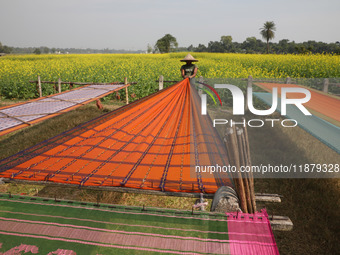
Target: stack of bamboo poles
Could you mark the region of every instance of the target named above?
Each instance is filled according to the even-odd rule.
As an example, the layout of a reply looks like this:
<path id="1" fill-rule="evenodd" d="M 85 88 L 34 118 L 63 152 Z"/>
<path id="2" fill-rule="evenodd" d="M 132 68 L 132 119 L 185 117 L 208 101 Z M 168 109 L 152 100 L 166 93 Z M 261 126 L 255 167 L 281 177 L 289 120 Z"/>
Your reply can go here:
<path id="1" fill-rule="evenodd" d="M 237 193 L 240 201 L 240 205 L 243 212 L 248 213 L 252 213 L 256 212 L 256 208 L 254 188 L 254 181 L 252 172 L 239 172 L 241 166 L 251 166 L 251 162 L 247 129 L 246 127 L 241 128 L 233 126 L 234 127 L 227 128 L 225 133 L 224 140 L 227 150 L 230 165 L 236 167 L 238 171 L 234 173 L 234 180 Z"/>

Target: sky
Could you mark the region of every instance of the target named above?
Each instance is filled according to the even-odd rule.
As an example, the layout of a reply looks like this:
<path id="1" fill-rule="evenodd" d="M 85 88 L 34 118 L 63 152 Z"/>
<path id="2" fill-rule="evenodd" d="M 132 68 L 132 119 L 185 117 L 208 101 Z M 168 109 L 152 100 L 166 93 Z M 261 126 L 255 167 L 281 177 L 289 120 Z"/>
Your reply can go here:
<path id="1" fill-rule="evenodd" d="M 207 46 L 209 41 L 219 41 L 222 35 L 232 35 L 233 41 L 241 42 L 253 36 L 261 40 L 260 29 L 266 21 L 273 21 L 276 25 L 274 42 L 284 39 L 297 42 L 312 40 L 330 43 L 340 41 L 340 0 L 334 0 L 200 0 L 0 0 L 0 42 L 4 45 L 19 47 L 33 47 L 46 46 L 50 48 L 82 48 L 105 49 L 146 50 L 149 43 L 153 47 L 157 40 L 169 33 L 175 37 L 180 47 L 197 46 L 202 43 Z"/>

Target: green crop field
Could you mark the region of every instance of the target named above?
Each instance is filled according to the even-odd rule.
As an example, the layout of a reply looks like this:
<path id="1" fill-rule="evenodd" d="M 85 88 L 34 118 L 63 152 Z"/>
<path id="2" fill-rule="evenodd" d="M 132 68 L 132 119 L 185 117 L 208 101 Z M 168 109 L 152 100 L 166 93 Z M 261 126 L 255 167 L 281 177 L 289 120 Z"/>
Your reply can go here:
<path id="1" fill-rule="evenodd" d="M 108 82 L 123 81 L 126 76 L 130 82 L 137 82 L 138 84 L 132 87 L 129 93 L 135 93 L 138 99 L 156 91 L 158 85 L 155 81 L 162 74 L 165 80 L 181 80 L 179 69 L 182 64 L 179 60 L 184 57 L 187 53 L 172 53 L 170 54 L 98 54 L 78 55 L 74 54 L 68 55 L 28 55 L 8 56 L 0 58 L 0 94 L 3 98 L 12 99 L 29 99 L 37 97 L 37 92 L 34 84 L 28 80 L 36 80 L 39 74 L 44 81 L 57 81 L 59 77 L 64 81 L 81 82 Z M 199 59 L 198 66 L 198 75 L 207 78 L 247 78 L 250 74 L 255 78 L 284 78 L 288 76 L 298 78 L 323 78 L 340 77 L 340 56 L 332 55 L 273 55 L 239 54 L 209 53 L 194 53 L 195 58 Z M 43 96 L 54 93 L 52 85 L 43 84 Z M 63 90 L 68 89 L 68 85 L 63 85 Z"/>

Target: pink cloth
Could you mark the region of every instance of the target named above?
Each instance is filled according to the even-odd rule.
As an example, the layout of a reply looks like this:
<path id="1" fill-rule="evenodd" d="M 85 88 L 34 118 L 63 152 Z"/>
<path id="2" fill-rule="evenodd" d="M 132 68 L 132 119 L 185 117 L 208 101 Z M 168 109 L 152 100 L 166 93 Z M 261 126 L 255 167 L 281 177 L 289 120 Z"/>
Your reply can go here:
<path id="1" fill-rule="evenodd" d="M 277 246 L 274 237 L 270 224 L 267 213 L 264 208 L 261 212 L 257 212 L 253 214 L 241 213 L 225 213 L 229 216 L 228 219 L 228 229 L 230 245 L 230 253 L 233 255 L 258 255 L 262 254 L 269 255 L 275 255 L 279 254 Z"/>

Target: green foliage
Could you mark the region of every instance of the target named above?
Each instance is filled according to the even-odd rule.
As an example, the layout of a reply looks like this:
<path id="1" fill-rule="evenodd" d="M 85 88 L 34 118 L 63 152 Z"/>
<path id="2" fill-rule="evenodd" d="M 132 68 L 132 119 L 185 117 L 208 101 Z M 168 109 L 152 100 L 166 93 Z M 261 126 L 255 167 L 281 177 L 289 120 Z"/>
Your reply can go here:
<path id="1" fill-rule="evenodd" d="M 8 54 L 11 53 L 12 49 L 12 48 L 5 45 L 2 45 L 1 41 L 0 43 L 0 53 L 4 53 Z"/>
<path id="2" fill-rule="evenodd" d="M 260 33 L 262 36 L 267 42 L 267 55 L 269 52 L 269 40 L 271 40 L 273 39 L 275 35 L 274 31 L 276 31 L 276 27 L 274 22 L 272 21 L 266 21 L 263 26 L 260 30 Z"/>
<path id="3" fill-rule="evenodd" d="M 180 69 L 182 64 L 180 61 L 187 53 L 172 53 L 170 54 L 123 54 L 51 55 L 33 55 L 7 56 L 0 59 L 0 95 L 5 98 L 12 99 L 31 99 L 38 96 L 35 83 L 29 83 L 30 80 L 36 80 L 39 74 L 43 81 L 57 81 L 59 77 L 65 82 L 96 82 L 100 83 L 123 82 L 126 76 L 129 82 L 137 82 L 137 85 L 130 86 L 129 91 L 130 100 L 134 100 L 148 95 L 158 90 L 158 79 L 160 75 L 164 75 L 164 80 L 181 80 Z M 263 55 L 212 53 L 195 53 L 194 57 L 199 60 L 197 77 L 202 76 L 206 78 L 247 78 L 250 74 L 255 78 L 284 78 L 288 76 L 294 78 L 321 78 L 340 77 L 340 56 L 317 54 L 319 55 Z M 54 85 L 42 83 L 43 96 L 55 93 Z M 62 91 L 68 90 L 70 85 L 62 84 Z M 120 98 L 125 99 L 125 89 L 120 92 Z M 116 98 L 116 94 L 112 94 L 108 99 Z"/>
<path id="4" fill-rule="evenodd" d="M 172 51 L 174 51 L 174 49 L 178 47 L 177 39 L 170 34 L 166 34 L 165 36 L 161 38 L 157 41 L 155 46 L 161 54 L 162 53 L 168 53 Z"/>
<path id="5" fill-rule="evenodd" d="M 38 48 L 36 48 L 33 52 L 33 53 L 38 55 L 41 54 L 41 50 Z"/>
<path id="6" fill-rule="evenodd" d="M 147 46 L 147 53 L 150 53 L 148 54 L 152 53 L 152 49 L 153 50 L 151 45 L 149 43 Z"/>

